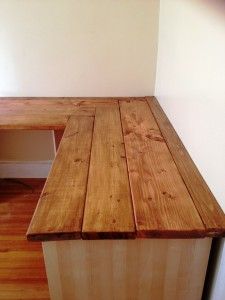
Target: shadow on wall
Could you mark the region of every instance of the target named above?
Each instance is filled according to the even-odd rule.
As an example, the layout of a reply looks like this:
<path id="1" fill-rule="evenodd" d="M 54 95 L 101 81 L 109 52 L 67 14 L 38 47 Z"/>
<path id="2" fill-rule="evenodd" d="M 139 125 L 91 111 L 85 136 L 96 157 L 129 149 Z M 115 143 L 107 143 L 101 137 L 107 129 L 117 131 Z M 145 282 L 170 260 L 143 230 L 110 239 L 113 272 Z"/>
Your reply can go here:
<path id="1" fill-rule="evenodd" d="M 0 130 L 0 139 L 1 143 L 0 152 L 0 178 L 44 178 L 48 175 L 55 153 L 54 151 L 53 136 L 51 131 L 31 130 L 33 131 L 25 130 Z"/>
<path id="2" fill-rule="evenodd" d="M 225 1 L 223 0 L 190 0 L 185 0 L 187 1 L 191 4 L 196 5 L 196 4 L 202 7 L 200 8 L 203 9 L 210 11 L 212 15 L 217 18 L 220 16 L 225 23 Z"/>

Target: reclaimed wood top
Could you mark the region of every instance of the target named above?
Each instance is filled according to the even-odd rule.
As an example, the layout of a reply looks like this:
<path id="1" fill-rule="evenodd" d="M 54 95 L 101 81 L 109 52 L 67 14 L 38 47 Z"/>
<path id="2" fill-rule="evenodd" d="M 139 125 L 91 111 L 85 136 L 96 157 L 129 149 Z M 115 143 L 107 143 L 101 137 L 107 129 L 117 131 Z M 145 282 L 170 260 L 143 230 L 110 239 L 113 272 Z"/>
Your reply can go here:
<path id="1" fill-rule="evenodd" d="M 0 99 L 0 129 L 40 129 L 65 130 L 54 161 L 27 233 L 27 239 L 32 240 L 89 239 L 164 238 L 193 238 L 225 236 L 225 215 L 206 184 L 158 102 L 154 97 L 136 98 L 4 98 Z"/>

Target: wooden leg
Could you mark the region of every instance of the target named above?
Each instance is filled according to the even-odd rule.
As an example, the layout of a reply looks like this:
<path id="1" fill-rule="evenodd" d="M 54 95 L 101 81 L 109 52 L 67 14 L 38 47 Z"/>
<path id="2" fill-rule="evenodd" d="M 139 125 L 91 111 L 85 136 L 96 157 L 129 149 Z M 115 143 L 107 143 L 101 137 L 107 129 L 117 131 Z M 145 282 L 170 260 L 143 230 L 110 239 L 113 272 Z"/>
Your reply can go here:
<path id="1" fill-rule="evenodd" d="M 211 238 L 205 239 L 189 239 L 183 240 L 147 239 L 125 240 L 83 240 L 48 242 L 43 242 L 43 248 L 50 293 L 51 299 L 58 300 L 64 299 L 67 300 L 73 299 L 80 300 L 101 300 L 110 299 L 123 300 L 127 299 L 140 300 L 150 299 L 159 300 L 165 299 L 188 300 L 200 300 L 203 288 L 205 276 L 211 244 Z"/>
<path id="2" fill-rule="evenodd" d="M 58 148 L 64 132 L 64 130 L 54 130 L 54 134 L 55 148 L 55 152 L 57 152 Z"/>

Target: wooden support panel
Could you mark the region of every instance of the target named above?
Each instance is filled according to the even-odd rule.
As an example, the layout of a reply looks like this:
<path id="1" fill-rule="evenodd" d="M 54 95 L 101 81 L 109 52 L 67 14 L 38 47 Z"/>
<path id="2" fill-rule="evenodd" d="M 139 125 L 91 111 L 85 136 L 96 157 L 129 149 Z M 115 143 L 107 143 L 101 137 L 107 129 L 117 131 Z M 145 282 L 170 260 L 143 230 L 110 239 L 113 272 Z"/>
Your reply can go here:
<path id="1" fill-rule="evenodd" d="M 50 293 L 52 300 L 115 300 L 122 300 L 126 299 L 141 300 L 168 300 L 172 299 L 181 300 L 197 300 L 201 299 L 208 260 L 211 244 L 211 238 L 203 239 L 172 240 L 160 239 L 117 240 L 79 241 L 43 242 L 43 248 L 46 268 Z"/>

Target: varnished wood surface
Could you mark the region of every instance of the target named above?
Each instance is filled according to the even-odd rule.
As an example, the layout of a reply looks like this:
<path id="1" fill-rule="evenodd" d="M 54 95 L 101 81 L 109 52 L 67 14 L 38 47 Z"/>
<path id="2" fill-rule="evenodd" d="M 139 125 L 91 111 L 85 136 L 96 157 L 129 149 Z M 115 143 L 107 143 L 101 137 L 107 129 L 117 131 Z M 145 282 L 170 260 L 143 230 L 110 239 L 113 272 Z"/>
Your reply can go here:
<path id="1" fill-rule="evenodd" d="M 44 184 L 45 180 L 41 179 L 16 179 L 5 180 L 1 179 L 0 182 L 0 299 L 5 300 L 14 299 L 18 299 L 22 300 L 27 299 L 31 300 L 36 299 L 49 299 L 49 295 L 41 244 L 42 243 L 29 243 L 26 239 L 25 234 Z"/>
<path id="2" fill-rule="evenodd" d="M 176 234 L 183 237 L 191 232 L 195 233 L 196 237 L 204 235 L 205 228 L 178 171 L 170 153 L 153 116 L 149 110 L 148 105 L 145 101 L 120 101 L 121 111 L 121 115 L 125 144 L 132 196 L 134 204 L 134 210 L 138 237 L 160 237 L 162 231 L 164 237 L 172 237 Z"/>
<path id="3" fill-rule="evenodd" d="M 120 119 L 119 106 L 106 107 L 100 107 L 96 108 L 95 123 L 93 137 L 91 157 L 85 209 L 84 214 L 82 233 L 83 238 L 130 238 L 135 237 L 135 229 L 133 217 L 133 212 L 131 200 L 124 145 Z"/>
<path id="4" fill-rule="evenodd" d="M 225 231 L 225 220 L 224 213 L 221 208 L 218 204 L 214 196 L 201 175 L 190 156 L 170 122 L 166 115 L 160 106 L 156 98 L 154 97 L 149 97 L 147 101 L 164 137 L 175 162 L 195 205 L 199 213 L 207 231 L 209 236 L 214 236 L 224 235 Z"/>
<path id="5" fill-rule="evenodd" d="M 81 238 L 81 233 L 87 181 L 93 128 L 93 118 L 87 117 L 79 117 L 71 116 L 69 120 L 63 136 L 48 178 L 42 193 L 37 207 L 28 230 L 27 235 L 28 239 L 37 239 L 41 240 L 46 238 L 48 239 L 75 238 Z"/>
<path id="6" fill-rule="evenodd" d="M 72 239 L 81 238 L 86 239 L 151 237 L 166 238 L 191 238 L 221 236 L 225 236 L 225 216 L 197 169 L 156 100 L 152 97 L 140 98 L 30 98 L 0 99 L 0 110 L 1 114 L 0 129 L 18 128 L 63 130 L 65 126 L 73 131 L 81 120 L 88 120 L 93 123 L 94 133 L 85 127 L 76 143 L 76 138 L 71 136 L 66 142 L 62 139 L 55 162 L 51 171 L 28 233 L 28 238 L 33 240 Z M 85 158 L 85 163 L 77 163 L 83 161 L 82 154 Z M 87 164 L 87 159 L 91 153 L 91 157 Z M 74 121 L 73 124 L 69 121 L 72 117 Z M 88 146 L 83 148 L 85 142 Z"/>
<path id="7" fill-rule="evenodd" d="M 70 114 L 57 114 L 59 113 L 51 114 L 47 113 L 43 114 L 40 114 L 40 110 L 37 114 L 30 114 L 25 113 L 20 115 L 18 114 L 13 114 L 1 115 L 0 124 L 0 129 L 15 129 L 36 130 L 64 130 L 66 126 L 70 116 Z M 74 116 L 87 116 L 94 117 L 94 109 L 90 108 L 84 110 L 80 109 L 73 113 Z"/>
<path id="8" fill-rule="evenodd" d="M 95 106 L 115 104 L 118 102 L 113 98 L 106 99 L 92 98 L 58 98 L 54 97 L 38 98 L 0 98 L 0 129 L 33 129 L 51 130 L 49 129 L 57 130 L 64 129 L 70 116 L 71 115 L 90 116 L 94 116 Z"/>

